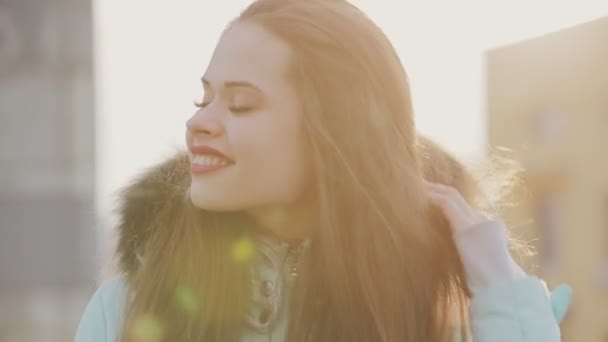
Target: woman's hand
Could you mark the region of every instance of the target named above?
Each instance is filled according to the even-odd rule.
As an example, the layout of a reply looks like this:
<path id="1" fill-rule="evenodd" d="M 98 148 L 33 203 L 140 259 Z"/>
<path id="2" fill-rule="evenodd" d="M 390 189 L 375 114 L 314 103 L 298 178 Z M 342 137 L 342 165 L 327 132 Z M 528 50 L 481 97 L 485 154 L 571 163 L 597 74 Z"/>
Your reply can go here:
<path id="1" fill-rule="evenodd" d="M 491 220 L 480 212 L 471 207 L 457 190 L 453 187 L 423 180 L 427 187 L 432 204 L 439 208 L 447 220 L 451 228 L 455 244 L 459 252 L 466 273 L 467 283 L 474 294 L 484 288 L 488 287 L 498 281 L 507 280 L 525 276 L 525 272 L 516 263 L 509 252 L 507 244 L 506 229 L 501 221 Z"/>
<path id="2" fill-rule="evenodd" d="M 435 183 L 423 180 L 429 191 L 429 195 L 432 203 L 440 209 L 448 221 L 451 228 L 452 228 L 453 234 L 457 234 L 480 223 L 489 220 L 486 216 L 471 207 L 462 196 L 459 191 L 453 187 L 439 183 Z"/>

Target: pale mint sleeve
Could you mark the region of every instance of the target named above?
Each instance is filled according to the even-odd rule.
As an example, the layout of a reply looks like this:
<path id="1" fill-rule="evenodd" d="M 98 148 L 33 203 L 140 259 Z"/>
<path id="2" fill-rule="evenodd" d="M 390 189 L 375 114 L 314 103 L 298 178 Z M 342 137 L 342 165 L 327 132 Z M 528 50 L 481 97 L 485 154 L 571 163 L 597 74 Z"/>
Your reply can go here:
<path id="1" fill-rule="evenodd" d="M 536 277 L 529 276 L 508 281 L 504 281 L 478 293 L 471 303 L 472 333 L 474 342 L 531 342 L 535 341 L 552 342 L 561 341 L 559 324 L 554 314 L 550 298 L 547 293 L 544 283 Z"/>
<path id="2" fill-rule="evenodd" d="M 525 274 L 509 256 L 504 232 L 505 228 L 501 221 L 488 221 L 468 231 L 464 234 L 455 237 L 455 241 L 461 252 L 473 294 L 470 309 L 472 342 L 561 342 L 559 322 L 564 316 L 571 301 L 571 289 L 566 285 L 559 286 L 550 294 L 544 282 L 536 277 Z"/>
<path id="3" fill-rule="evenodd" d="M 118 277 L 104 283 L 99 287 L 90 300 L 81 317 L 80 322 L 76 331 L 74 341 L 77 342 L 113 342 L 117 341 L 122 321 L 125 287 L 123 277 Z"/>
<path id="4" fill-rule="evenodd" d="M 503 258 L 492 258 L 498 254 L 495 248 L 507 248 L 502 234 L 504 228 L 498 221 L 492 221 L 476 228 L 483 230 L 482 234 L 469 234 L 458 237 L 456 242 L 466 251 L 462 257 L 476 262 L 468 262 L 470 275 L 476 275 L 471 283 L 474 294 L 470 304 L 472 342 L 560 342 L 559 322 L 566 313 L 571 300 L 571 289 L 566 285 L 559 286 L 552 293 L 548 292 L 544 282 L 533 276 L 525 275 L 509 258 L 508 263 L 515 268 L 512 272 L 497 271 L 507 266 Z M 121 328 L 126 285 L 121 276 L 103 284 L 95 293 L 86 307 L 75 335 L 75 342 L 116 342 Z M 485 248 L 480 249 L 469 247 L 481 243 Z M 504 278 L 505 272 L 516 276 Z M 454 341 L 460 341 L 456 336 Z"/>

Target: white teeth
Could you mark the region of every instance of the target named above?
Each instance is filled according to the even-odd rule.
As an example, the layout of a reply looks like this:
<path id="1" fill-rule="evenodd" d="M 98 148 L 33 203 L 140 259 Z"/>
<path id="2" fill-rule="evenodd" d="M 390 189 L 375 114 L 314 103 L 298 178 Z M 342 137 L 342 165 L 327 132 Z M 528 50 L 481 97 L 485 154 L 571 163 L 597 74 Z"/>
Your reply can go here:
<path id="1" fill-rule="evenodd" d="M 192 162 L 197 165 L 206 166 L 225 166 L 229 164 L 230 163 L 227 159 L 220 157 L 212 155 L 205 155 L 197 154 L 192 156 Z"/>

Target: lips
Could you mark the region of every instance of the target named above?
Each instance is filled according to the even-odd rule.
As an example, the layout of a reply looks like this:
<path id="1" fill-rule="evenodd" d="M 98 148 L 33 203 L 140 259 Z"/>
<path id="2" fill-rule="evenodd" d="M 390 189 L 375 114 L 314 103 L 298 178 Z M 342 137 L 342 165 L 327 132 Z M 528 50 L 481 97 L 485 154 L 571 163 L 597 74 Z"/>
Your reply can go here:
<path id="1" fill-rule="evenodd" d="M 205 165 L 191 164 L 191 170 L 192 174 L 196 174 L 201 175 L 199 174 L 204 174 L 223 169 L 229 166 L 230 165 Z"/>
<path id="2" fill-rule="evenodd" d="M 234 161 L 218 150 L 206 145 L 194 145 L 190 147 L 191 171 L 194 174 L 203 174 L 222 169 L 231 165 L 234 164 Z"/>
<path id="3" fill-rule="evenodd" d="M 207 145 L 191 145 L 190 148 L 191 154 L 195 155 L 212 156 L 221 158 L 226 160 L 230 162 L 230 163 L 234 163 L 234 161 L 230 158 L 220 151 Z"/>

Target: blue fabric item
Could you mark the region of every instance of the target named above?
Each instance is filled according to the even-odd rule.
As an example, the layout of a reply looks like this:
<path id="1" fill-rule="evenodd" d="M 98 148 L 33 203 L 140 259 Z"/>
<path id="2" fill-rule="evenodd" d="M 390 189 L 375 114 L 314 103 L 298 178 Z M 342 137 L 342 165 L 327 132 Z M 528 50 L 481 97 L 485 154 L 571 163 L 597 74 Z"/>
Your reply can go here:
<path id="1" fill-rule="evenodd" d="M 472 335 L 472 342 L 560 342 L 560 335 L 558 323 L 563 319 L 571 302 L 572 290 L 568 285 L 561 285 L 549 294 L 544 283 L 538 277 L 529 276 L 501 282 L 479 292 L 471 301 Z M 75 342 L 113 342 L 117 341 L 123 317 L 123 307 L 125 299 L 125 284 L 123 278 L 119 277 L 103 284 L 95 293 L 86 307 L 75 336 Z M 269 341 L 282 341 L 281 334 L 270 333 L 270 336 L 251 334 L 243 342 Z"/>
<path id="2" fill-rule="evenodd" d="M 564 319 L 572 300 L 572 288 L 566 284 L 562 284 L 554 289 L 551 293 L 551 301 L 554 315 L 557 321 L 560 322 Z"/>
<path id="3" fill-rule="evenodd" d="M 104 283 L 93 295 L 85 309 L 76 332 L 75 339 L 76 342 L 113 342 L 118 340 L 121 325 L 123 318 L 123 311 L 126 289 L 125 282 L 122 277 L 118 277 L 110 281 Z"/>
<path id="4" fill-rule="evenodd" d="M 559 320 L 555 317 L 550 295 L 547 290 L 545 283 L 536 277 L 532 276 L 527 276 L 497 283 L 492 286 L 481 291 L 471 301 L 472 334 L 474 342 L 525 342 L 531 341 L 556 342 L 561 341 L 559 326 Z"/>

